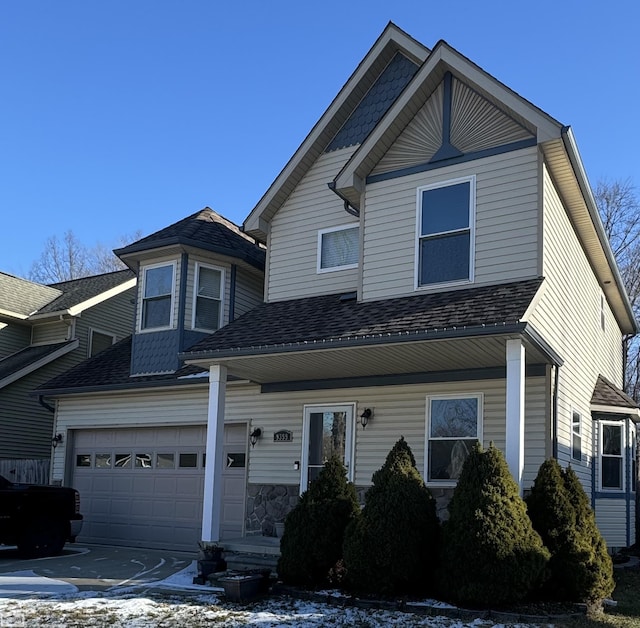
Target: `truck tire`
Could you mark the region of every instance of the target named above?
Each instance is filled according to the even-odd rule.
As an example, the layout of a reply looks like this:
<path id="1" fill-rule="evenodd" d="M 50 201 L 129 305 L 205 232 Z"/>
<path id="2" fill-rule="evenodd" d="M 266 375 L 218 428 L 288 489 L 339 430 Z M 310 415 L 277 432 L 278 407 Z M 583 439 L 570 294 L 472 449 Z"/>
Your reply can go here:
<path id="1" fill-rule="evenodd" d="M 65 544 L 67 535 L 66 526 L 64 522 L 58 520 L 46 519 L 30 522 L 27 526 L 18 543 L 18 550 L 24 556 L 30 558 L 36 558 L 48 556 L 54 556 L 60 554 Z"/>

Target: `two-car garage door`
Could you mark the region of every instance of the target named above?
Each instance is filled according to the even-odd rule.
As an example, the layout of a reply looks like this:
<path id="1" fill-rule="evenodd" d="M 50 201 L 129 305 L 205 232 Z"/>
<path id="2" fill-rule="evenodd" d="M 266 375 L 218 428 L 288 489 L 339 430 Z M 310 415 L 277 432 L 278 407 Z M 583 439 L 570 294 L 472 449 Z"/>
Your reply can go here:
<path id="1" fill-rule="evenodd" d="M 126 429 L 77 430 L 74 435 L 74 449 L 71 463 L 73 467 L 73 486 L 79 490 L 84 524 L 79 540 L 84 542 L 143 547 L 194 550 L 201 535 L 206 433 L 206 426 L 186 426 Z M 246 424 L 225 425 L 225 460 L 229 462 L 223 475 L 224 494 L 222 530 L 225 538 L 242 535 L 244 511 Z"/>

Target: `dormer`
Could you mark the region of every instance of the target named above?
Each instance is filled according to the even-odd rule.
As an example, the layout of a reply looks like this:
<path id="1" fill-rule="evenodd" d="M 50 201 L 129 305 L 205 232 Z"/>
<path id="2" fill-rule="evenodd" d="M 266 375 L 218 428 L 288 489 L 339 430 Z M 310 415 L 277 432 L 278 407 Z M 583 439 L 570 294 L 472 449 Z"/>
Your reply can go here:
<path id="1" fill-rule="evenodd" d="M 179 366 L 178 354 L 199 340 L 235 319 L 262 301 L 265 257 L 265 250 L 230 221 L 208 207 L 172 225 L 114 252 L 139 276 L 132 344 L 131 376 L 139 376 L 174 372 Z"/>

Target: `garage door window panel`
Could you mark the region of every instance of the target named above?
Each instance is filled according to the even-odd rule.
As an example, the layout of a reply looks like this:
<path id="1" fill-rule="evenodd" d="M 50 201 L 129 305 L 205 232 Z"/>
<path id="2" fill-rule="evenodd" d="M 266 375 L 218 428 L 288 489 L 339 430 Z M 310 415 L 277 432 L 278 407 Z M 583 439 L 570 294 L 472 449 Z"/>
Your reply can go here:
<path id="1" fill-rule="evenodd" d="M 91 467 L 92 459 L 91 454 L 76 454 L 76 467 Z"/>
<path id="2" fill-rule="evenodd" d="M 198 453 L 179 453 L 179 468 L 197 468 L 198 464 Z"/>
<path id="3" fill-rule="evenodd" d="M 97 453 L 95 456 L 95 468 L 112 468 L 112 458 L 111 453 Z"/>
<path id="4" fill-rule="evenodd" d="M 175 469 L 175 457 L 174 453 L 156 453 L 156 469 Z"/>

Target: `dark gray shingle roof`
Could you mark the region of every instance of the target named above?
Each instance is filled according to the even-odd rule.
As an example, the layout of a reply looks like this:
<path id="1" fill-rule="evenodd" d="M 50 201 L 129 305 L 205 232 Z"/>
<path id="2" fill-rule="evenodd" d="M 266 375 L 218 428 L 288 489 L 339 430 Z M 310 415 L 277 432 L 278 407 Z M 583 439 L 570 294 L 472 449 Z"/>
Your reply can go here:
<path id="1" fill-rule="evenodd" d="M 287 344 L 302 344 L 321 341 L 337 342 L 383 335 L 396 336 L 425 331 L 501 325 L 520 322 L 543 280 L 539 278 L 513 283 L 376 301 L 358 302 L 354 299 L 345 300 L 339 295 L 329 295 L 263 304 L 194 345 L 183 355 L 187 359 L 201 353 L 231 353 L 235 350 L 255 348 L 257 354 L 262 349 Z"/>
<path id="2" fill-rule="evenodd" d="M 628 395 L 603 376 L 599 375 L 592 395 L 591 404 L 628 408 L 639 408 L 638 404 Z"/>
<path id="3" fill-rule="evenodd" d="M 63 293 L 38 311 L 38 314 L 54 312 L 65 310 L 80 304 L 109 290 L 116 287 L 136 276 L 132 271 L 127 269 L 119 271 L 87 277 L 51 284 L 50 287 L 60 290 Z"/>
<path id="4" fill-rule="evenodd" d="M 265 262 L 265 250 L 257 245 L 251 237 L 244 235 L 236 225 L 209 208 L 205 208 L 175 223 L 129 245 L 114 251 L 120 257 L 130 254 L 176 244 L 189 245 L 240 259 L 263 271 Z"/>
<path id="5" fill-rule="evenodd" d="M 62 391 L 86 388 L 131 386 L 139 383 L 160 382 L 169 383 L 174 382 L 180 378 L 199 373 L 206 372 L 206 370 L 196 366 L 186 366 L 171 374 L 153 375 L 137 377 L 130 377 L 131 353 L 131 335 L 101 352 L 95 356 L 84 361 L 71 369 L 47 382 L 38 388 L 38 392 L 49 391 Z"/>
<path id="6" fill-rule="evenodd" d="M 28 347 L 0 360 L 0 381 L 43 359 L 55 353 L 60 349 L 75 342 L 75 340 L 58 343 Z"/>
<path id="7" fill-rule="evenodd" d="M 8 311 L 23 316 L 28 316 L 61 295 L 61 291 L 57 288 L 36 283 L 4 273 L 0 273 L 0 309 Z"/>

